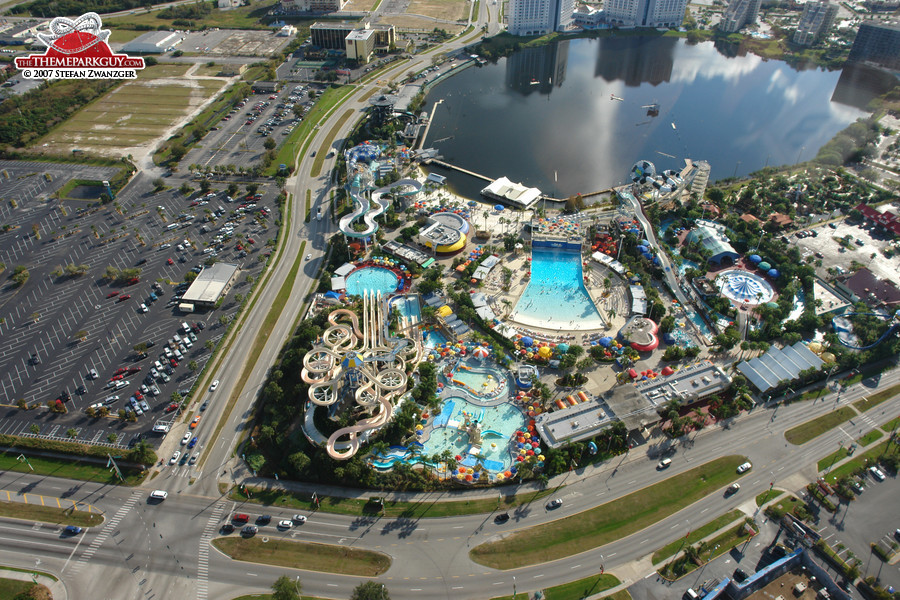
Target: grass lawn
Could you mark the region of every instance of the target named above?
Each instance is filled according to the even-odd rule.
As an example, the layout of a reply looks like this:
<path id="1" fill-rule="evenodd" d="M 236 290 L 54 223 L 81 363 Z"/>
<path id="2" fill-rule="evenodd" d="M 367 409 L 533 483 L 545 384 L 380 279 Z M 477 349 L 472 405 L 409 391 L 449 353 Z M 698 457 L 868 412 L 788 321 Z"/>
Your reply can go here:
<path id="1" fill-rule="evenodd" d="M 551 587 L 543 590 L 545 600 L 579 600 L 617 586 L 622 582 L 612 574 L 596 574 L 572 582 Z M 517 593 L 515 599 L 510 595 L 498 597 L 491 600 L 528 600 L 530 596 L 526 593 Z"/>
<path id="2" fill-rule="evenodd" d="M 201 76 L 217 76 L 222 70 L 222 65 L 214 63 L 210 66 L 205 63 L 198 66 L 198 68 L 194 71 L 194 75 Z"/>
<path id="3" fill-rule="evenodd" d="M 888 421 L 881 425 L 881 427 L 884 431 L 888 431 L 888 432 L 892 431 L 900 426 L 900 417 L 896 417 Z"/>
<path id="4" fill-rule="evenodd" d="M 829 468 L 837 462 L 848 456 L 848 449 L 842 445 L 838 450 L 818 461 L 817 466 L 818 471 L 821 472 Z"/>
<path id="5" fill-rule="evenodd" d="M 733 510 L 695 529 L 691 530 L 687 538 L 680 538 L 664 546 L 655 552 L 652 557 L 652 563 L 657 564 L 674 555 L 686 544 L 693 544 L 720 529 L 740 518 L 744 514 L 739 510 Z"/>
<path id="6" fill-rule="evenodd" d="M 806 422 L 791 429 L 785 432 L 785 439 L 790 443 L 794 445 L 801 445 L 845 422 L 857 414 L 852 408 L 845 406 L 838 409 Z"/>
<path id="7" fill-rule="evenodd" d="M 43 506 L 39 504 L 27 504 L 20 502 L 12 502 L 0 501 L 0 515 L 5 517 L 66 525 L 75 525 L 83 527 L 95 527 L 103 524 L 104 518 L 101 514 L 82 511 L 76 511 L 50 506 Z"/>
<path id="8" fill-rule="evenodd" d="M 767 514 L 774 517 L 779 518 L 785 514 L 792 513 L 797 506 L 805 504 L 801 500 L 791 495 L 785 495 L 776 502 L 769 505 L 766 510 Z"/>
<path id="9" fill-rule="evenodd" d="M 895 385 L 893 386 L 870 395 L 853 403 L 854 407 L 861 412 L 864 412 L 879 404 L 900 394 L 900 385 Z"/>
<path id="10" fill-rule="evenodd" d="M 873 430 L 860 437 L 857 441 L 858 445 L 862 447 L 868 446 L 871 443 L 878 440 L 884 435 L 881 431 L 877 430 Z"/>
<path id="11" fill-rule="evenodd" d="M 0 578 L 0 600 L 12 600 L 17 596 L 25 592 L 37 584 L 30 581 L 23 581 L 15 579 Z"/>
<path id="12" fill-rule="evenodd" d="M 318 177 L 328 154 L 330 148 L 340 128 L 344 126 L 345 122 L 355 114 L 353 110 L 347 109 L 338 121 L 327 134 L 326 138 L 321 145 L 318 151 L 312 167 L 309 174 L 313 177 Z"/>
<path id="13" fill-rule="evenodd" d="M 122 29 L 112 29 L 108 41 L 114 43 L 125 43 L 133 40 L 143 34 L 149 33 L 145 31 Z"/>
<path id="14" fill-rule="evenodd" d="M 668 579 L 680 578 L 728 551 L 732 548 L 750 539 L 746 525 L 742 523 L 706 542 L 703 551 L 699 553 L 699 564 L 682 555 L 678 559 L 664 565 L 658 572 Z"/>
<path id="15" fill-rule="evenodd" d="M 472 560 L 482 565 L 498 569 L 507 569 L 542 563 L 576 554 L 627 536 L 653 524 L 691 504 L 699 499 L 737 479 L 736 467 L 747 459 L 741 456 L 731 455 L 714 460 L 605 504 L 577 514 L 535 527 L 523 528 L 498 541 L 482 544 L 469 552 Z"/>
<path id="16" fill-rule="evenodd" d="M 630 594 L 625 588 L 608 596 L 603 597 L 604 600 L 633 600 Z"/>
<path id="17" fill-rule="evenodd" d="M 785 493 L 779 490 L 771 489 L 759 494 L 756 498 L 756 504 L 758 507 L 761 506 L 770 500 L 774 499 Z"/>
<path id="18" fill-rule="evenodd" d="M 494 498 L 465 501 L 430 502 L 412 502 L 385 501 L 383 513 L 373 511 L 373 506 L 365 499 L 355 499 L 335 497 L 320 497 L 319 511 L 328 513 L 358 516 L 377 514 L 394 518 L 401 517 L 413 519 L 468 515 L 489 513 L 498 509 L 498 500 Z M 269 506 L 314 510 L 310 495 L 301 495 L 263 490 L 251 490 L 252 495 L 249 499 L 235 488 L 229 497 L 237 501 L 249 501 Z M 557 488 L 512 496 L 504 496 L 500 503 L 500 509 L 507 510 L 539 501 L 557 492 Z M 377 492 L 373 492 L 372 496 L 378 496 Z"/>
<path id="19" fill-rule="evenodd" d="M 247 539 L 238 537 L 218 538 L 213 540 L 214 547 L 236 560 L 330 573 L 370 577 L 381 575 L 388 570 L 391 564 L 391 557 L 381 553 L 342 546 L 271 539 L 266 543 L 259 536 Z"/>
<path id="20" fill-rule="evenodd" d="M 274 596 L 271 594 L 248 594 L 250 595 L 245 595 L 232 599 L 235 600 L 273 600 Z M 327 600 L 320 597 L 316 597 L 304 595 L 300 595 L 300 600 Z"/>
<path id="21" fill-rule="evenodd" d="M 900 455 L 900 450 L 897 445 L 888 440 L 879 444 L 873 448 L 865 452 L 856 454 L 854 457 L 831 471 L 825 478 L 827 482 L 833 483 L 842 477 L 851 474 L 857 470 L 864 468 L 868 459 L 875 461 L 888 450 L 888 444 L 890 444 L 890 450 L 889 454 L 896 456 Z"/>
<path id="22" fill-rule="evenodd" d="M 225 29 L 269 29 L 260 20 L 273 6 L 277 4 L 277 0 L 266 0 L 266 1 L 254 3 L 250 6 L 241 7 L 227 10 L 214 10 L 204 18 L 197 20 L 195 25 L 192 29 L 198 30 L 203 25 Z M 109 27 L 128 28 L 137 25 L 150 25 L 155 29 L 162 24 L 168 28 L 178 29 L 173 19 L 164 19 L 157 16 L 161 11 L 151 11 L 111 18 L 103 20 L 103 25 Z M 138 33 L 146 33 L 145 30 Z"/>
<path id="23" fill-rule="evenodd" d="M 28 473 L 88 481 L 118 484 L 119 482 L 115 475 L 109 472 L 103 463 L 81 462 L 76 455 L 68 459 L 58 459 L 49 457 L 29 456 L 28 460 L 34 471 L 30 469 L 28 464 L 21 462 L 17 459 L 18 453 L 14 454 L 0 454 L 0 470 Z M 126 485 L 136 485 L 142 479 L 136 471 L 122 471 L 126 478 Z"/>

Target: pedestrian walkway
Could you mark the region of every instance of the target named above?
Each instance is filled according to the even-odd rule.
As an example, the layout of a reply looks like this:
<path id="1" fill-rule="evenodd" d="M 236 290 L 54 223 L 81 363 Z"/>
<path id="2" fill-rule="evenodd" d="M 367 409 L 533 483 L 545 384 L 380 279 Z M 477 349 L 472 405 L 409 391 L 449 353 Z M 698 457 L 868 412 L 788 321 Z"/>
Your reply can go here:
<path id="1" fill-rule="evenodd" d="M 91 513 L 104 514 L 101 510 L 92 504 L 75 500 L 35 494 L 29 494 L 16 491 L 0 490 L 0 501 L 17 502 L 33 505 L 45 506 L 67 510 L 72 509 Z"/>

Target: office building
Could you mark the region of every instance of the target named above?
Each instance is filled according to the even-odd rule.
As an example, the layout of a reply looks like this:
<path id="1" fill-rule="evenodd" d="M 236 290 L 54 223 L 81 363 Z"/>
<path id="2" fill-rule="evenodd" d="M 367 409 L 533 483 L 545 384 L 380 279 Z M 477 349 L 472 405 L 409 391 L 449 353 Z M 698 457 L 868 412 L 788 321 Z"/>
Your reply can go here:
<path id="1" fill-rule="evenodd" d="M 809 46 L 814 45 L 826 36 L 833 23 L 838 12 L 838 5 L 831 3 L 827 0 L 816 1 L 812 0 L 805 4 L 798 27 L 793 36 L 794 43 Z"/>
<path id="2" fill-rule="evenodd" d="M 513 35 L 524 36 L 536 36 L 566 29 L 573 22 L 574 0 L 510 0 L 508 11 L 508 32 Z"/>
<path id="3" fill-rule="evenodd" d="M 375 24 L 343 21 L 341 22 L 316 22 L 310 28 L 310 36 L 312 45 L 323 49 L 336 50 L 347 50 L 347 37 L 352 31 L 370 30 L 374 32 L 374 49 L 386 51 L 396 44 L 396 31 L 393 25 L 387 24 Z"/>
<path id="4" fill-rule="evenodd" d="M 350 32 L 345 39 L 345 44 L 346 56 L 348 60 L 355 60 L 360 64 L 364 64 L 368 63 L 374 53 L 375 45 L 375 31 L 371 29 L 358 29 Z"/>
<path id="5" fill-rule="evenodd" d="M 900 70 L 900 24 L 894 23 L 882 23 L 875 21 L 863 23 L 860 27 L 847 60 L 849 62 L 864 62 L 895 70 Z"/>
<path id="6" fill-rule="evenodd" d="M 613 25 L 622 26 L 647 27 L 677 27 L 682 24 L 688 0 L 608 0 L 604 7 L 607 22 Z"/>
<path id="7" fill-rule="evenodd" d="M 719 25 L 719 30 L 728 33 L 738 32 L 744 26 L 756 24 L 760 5 L 760 0 L 731 0 L 723 15 L 722 19 Z"/>

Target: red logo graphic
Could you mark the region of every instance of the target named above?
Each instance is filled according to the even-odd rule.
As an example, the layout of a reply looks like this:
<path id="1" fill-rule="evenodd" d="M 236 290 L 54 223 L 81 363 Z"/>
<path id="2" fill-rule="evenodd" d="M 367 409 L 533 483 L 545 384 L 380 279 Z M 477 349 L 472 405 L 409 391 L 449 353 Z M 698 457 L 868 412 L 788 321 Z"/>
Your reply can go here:
<path id="1" fill-rule="evenodd" d="M 64 17 L 57 17 L 49 24 L 49 33 L 37 35 L 48 47 L 44 54 L 33 54 L 27 57 L 17 57 L 14 62 L 25 78 L 34 79 L 85 78 L 131 79 L 136 77 L 136 71 L 146 67 L 143 58 L 133 58 L 124 54 L 114 54 L 109 47 L 107 41 L 111 31 L 102 29 L 101 18 L 95 13 L 89 12 L 74 20 Z"/>

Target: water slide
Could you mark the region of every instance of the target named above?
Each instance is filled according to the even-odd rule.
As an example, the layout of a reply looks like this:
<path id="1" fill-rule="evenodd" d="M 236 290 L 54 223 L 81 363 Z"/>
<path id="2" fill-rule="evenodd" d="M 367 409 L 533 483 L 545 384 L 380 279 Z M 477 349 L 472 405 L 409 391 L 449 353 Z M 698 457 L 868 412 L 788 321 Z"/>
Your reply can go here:
<path id="1" fill-rule="evenodd" d="M 874 342 L 865 346 L 859 346 L 853 345 L 846 339 L 851 337 L 858 339 L 852 331 L 852 327 L 848 328 L 844 323 L 847 317 L 856 316 L 874 316 L 880 318 L 884 318 L 884 316 L 876 313 L 848 313 L 836 316 L 832 320 L 832 326 L 840 341 L 844 346 L 854 350 L 868 350 L 878 345 L 884 341 L 889 337 L 896 334 L 900 329 L 900 311 L 897 311 L 891 318 L 891 324 L 883 334 Z"/>
<path id="2" fill-rule="evenodd" d="M 508 437 L 503 434 L 495 430 L 490 429 L 482 430 L 482 438 L 491 437 L 503 438 Z"/>
<path id="3" fill-rule="evenodd" d="M 400 195 L 411 195 L 419 192 L 422 188 L 422 184 L 414 179 L 402 179 L 392 184 L 373 191 L 370 200 L 363 195 L 364 190 L 359 186 L 348 187 L 348 192 L 354 203 L 354 210 L 349 214 L 341 218 L 339 225 L 340 231 L 348 237 L 359 238 L 367 237 L 375 233 L 378 229 L 378 225 L 374 219 L 384 213 L 387 207 L 387 200 L 382 200 L 382 196 L 390 193 L 392 189 L 402 186 L 409 186 L 411 190 Z M 352 224 L 361 217 L 366 227 L 363 231 L 355 231 Z"/>

